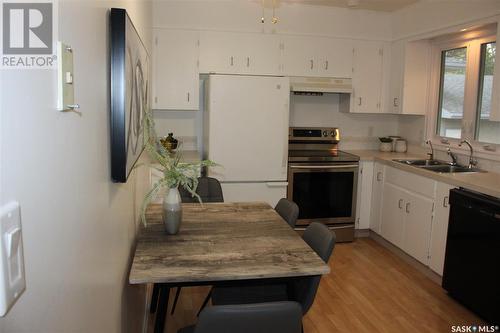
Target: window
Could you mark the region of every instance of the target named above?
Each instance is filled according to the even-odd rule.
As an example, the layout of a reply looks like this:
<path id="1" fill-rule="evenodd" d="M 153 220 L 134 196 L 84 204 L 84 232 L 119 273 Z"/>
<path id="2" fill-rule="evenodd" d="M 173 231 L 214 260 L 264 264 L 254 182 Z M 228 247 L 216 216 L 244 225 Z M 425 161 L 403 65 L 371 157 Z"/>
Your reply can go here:
<path id="1" fill-rule="evenodd" d="M 500 144 L 500 122 L 489 120 L 491 110 L 492 92 L 494 68 L 495 64 L 496 46 L 495 42 L 481 44 L 481 49 L 479 85 L 479 90 L 477 108 L 476 131 L 475 139 L 482 142 Z"/>
<path id="2" fill-rule="evenodd" d="M 454 42 L 439 45 L 440 54 L 439 97 L 437 107 L 437 115 L 435 131 L 436 135 L 443 138 L 476 140 L 476 142 L 485 143 L 500 144 L 500 122 L 490 119 L 493 88 L 492 90 L 495 63 L 496 47 L 495 36 L 475 38 L 471 40 Z"/>
<path id="3" fill-rule="evenodd" d="M 441 60 L 440 94 L 439 103 L 438 130 L 438 135 L 445 137 L 461 139 L 462 124 L 464 113 L 464 102 L 466 74 L 467 56 L 467 47 L 452 49 L 442 51 Z"/>

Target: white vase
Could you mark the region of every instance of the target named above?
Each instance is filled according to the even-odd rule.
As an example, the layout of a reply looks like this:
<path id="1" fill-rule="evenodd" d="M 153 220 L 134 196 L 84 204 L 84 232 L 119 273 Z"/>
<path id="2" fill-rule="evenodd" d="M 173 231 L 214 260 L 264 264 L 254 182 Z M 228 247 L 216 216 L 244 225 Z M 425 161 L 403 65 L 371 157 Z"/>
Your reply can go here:
<path id="1" fill-rule="evenodd" d="M 182 212 L 181 199 L 180 194 L 177 187 L 173 187 L 168 190 L 163 200 L 163 220 L 166 232 L 169 234 L 173 235 L 178 233 L 182 219 Z"/>

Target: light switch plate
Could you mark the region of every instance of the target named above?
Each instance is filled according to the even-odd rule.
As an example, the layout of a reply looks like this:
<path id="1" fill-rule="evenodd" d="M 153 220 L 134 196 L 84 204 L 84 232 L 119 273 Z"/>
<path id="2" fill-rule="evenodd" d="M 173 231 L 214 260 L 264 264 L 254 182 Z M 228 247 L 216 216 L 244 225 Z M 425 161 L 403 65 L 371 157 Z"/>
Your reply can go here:
<path id="1" fill-rule="evenodd" d="M 58 105 L 57 107 L 59 111 L 66 111 L 72 109 L 70 106 L 75 105 L 74 98 L 74 88 L 73 81 L 74 83 L 73 70 L 73 51 L 71 47 L 59 41 L 57 44 L 58 74 Z"/>
<path id="2" fill-rule="evenodd" d="M 22 240 L 21 216 L 19 203 L 15 202 L 11 202 L 0 208 L 0 316 L 3 317 L 21 295 L 26 287 L 24 268 L 24 261 Z"/>

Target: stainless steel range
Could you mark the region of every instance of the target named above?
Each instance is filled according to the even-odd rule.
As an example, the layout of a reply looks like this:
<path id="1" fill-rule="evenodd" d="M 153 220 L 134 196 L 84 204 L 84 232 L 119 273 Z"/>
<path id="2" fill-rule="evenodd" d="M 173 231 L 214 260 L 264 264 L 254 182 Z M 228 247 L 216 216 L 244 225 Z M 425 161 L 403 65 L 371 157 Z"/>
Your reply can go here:
<path id="1" fill-rule="evenodd" d="M 338 128 L 305 128 L 291 127 L 289 133 L 288 179 L 289 184 L 287 197 L 297 203 L 300 210 L 296 229 L 302 229 L 314 221 L 326 224 L 331 229 L 335 230 L 337 237 L 337 241 L 353 241 L 354 235 L 357 189 L 359 162 L 359 157 L 339 150 L 340 133 Z"/>

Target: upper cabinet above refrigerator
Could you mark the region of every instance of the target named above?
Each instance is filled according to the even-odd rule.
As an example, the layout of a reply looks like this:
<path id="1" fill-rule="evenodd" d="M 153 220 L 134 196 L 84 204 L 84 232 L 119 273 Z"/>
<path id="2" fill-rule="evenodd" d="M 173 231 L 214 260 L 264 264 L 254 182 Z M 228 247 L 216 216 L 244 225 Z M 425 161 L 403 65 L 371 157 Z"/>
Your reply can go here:
<path id="1" fill-rule="evenodd" d="M 200 34 L 200 73 L 239 74 L 278 75 L 281 73 L 280 68 L 280 41 L 278 35 L 250 33 L 240 33 L 222 32 L 202 31 Z"/>
<path id="2" fill-rule="evenodd" d="M 339 78 L 352 78 L 353 44 L 351 40 L 335 38 L 327 38 L 308 36 L 284 36 L 282 40 L 283 58 L 283 72 L 290 76 L 336 77 Z"/>

